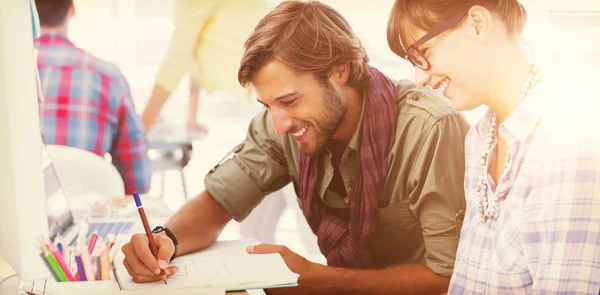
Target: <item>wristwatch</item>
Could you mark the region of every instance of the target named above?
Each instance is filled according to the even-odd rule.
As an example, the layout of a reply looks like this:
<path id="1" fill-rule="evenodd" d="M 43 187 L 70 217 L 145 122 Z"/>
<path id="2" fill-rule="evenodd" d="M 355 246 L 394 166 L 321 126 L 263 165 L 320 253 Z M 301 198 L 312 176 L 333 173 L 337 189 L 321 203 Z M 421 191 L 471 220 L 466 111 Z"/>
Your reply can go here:
<path id="1" fill-rule="evenodd" d="M 169 262 L 173 261 L 176 257 L 178 250 L 178 242 L 175 236 L 167 227 L 157 226 L 152 231 L 152 233 L 159 234 L 157 233 L 165 232 L 165 233 L 172 241 L 174 245 L 175 249 L 175 250 L 172 256 L 171 257 Z"/>

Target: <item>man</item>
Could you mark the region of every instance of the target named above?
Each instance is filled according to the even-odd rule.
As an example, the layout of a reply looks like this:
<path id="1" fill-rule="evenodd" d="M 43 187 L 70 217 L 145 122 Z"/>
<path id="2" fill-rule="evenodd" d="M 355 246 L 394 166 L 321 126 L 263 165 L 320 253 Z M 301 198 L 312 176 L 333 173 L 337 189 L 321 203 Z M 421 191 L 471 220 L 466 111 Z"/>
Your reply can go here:
<path id="1" fill-rule="evenodd" d="M 283 246 L 258 245 L 247 248 L 250 254 L 279 252 L 290 269 L 299 274 L 299 288 L 273 290 L 269 293 L 300 294 L 436 294 L 447 290 L 454 260 L 465 203 L 463 189 L 464 164 L 463 143 L 469 125 L 433 90 L 417 90 L 412 83 L 404 81 L 396 84 L 369 64 L 367 54 L 343 17 L 329 6 L 316 2 L 287 1 L 281 4 L 263 18 L 247 41 L 238 76 L 242 85 L 251 84 L 256 88 L 258 100 L 268 109 L 252 121 L 245 141 L 233 150 L 234 156 L 211 170 L 205 180 L 206 190 L 176 213 L 165 225 L 170 231 L 157 234 L 155 238 L 159 245 L 158 259 L 151 256 L 145 235 L 137 234 L 123 247 L 124 263 L 133 279 L 138 282 L 156 281 L 161 268 L 171 275 L 178 269 L 167 264 L 172 257 L 200 250 L 212 244 L 232 217 L 240 222 L 265 195 L 293 181 L 304 216 L 317 236 L 320 250 L 327 259 L 328 266 L 312 263 Z"/>
<path id="2" fill-rule="evenodd" d="M 67 37 L 69 22 L 75 11 L 72 0 L 36 0 L 42 34 L 34 43 L 38 48 L 38 65 L 44 101 L 40 103 L 40 113 L 42 133 L 47 144 L 64 145 L 84 149 L 103 157 L 105 153 L 110 153 L 113 163 L 123 178 L 126 194 L 130 194 L 136 191 L 145 192 L 149 190 L 151 175 L 150 161 L 147 155 L 148 145 L 141 120 L 136 113 L 127 81 L 116 66 L 95 57 L 76 47 Z"/>

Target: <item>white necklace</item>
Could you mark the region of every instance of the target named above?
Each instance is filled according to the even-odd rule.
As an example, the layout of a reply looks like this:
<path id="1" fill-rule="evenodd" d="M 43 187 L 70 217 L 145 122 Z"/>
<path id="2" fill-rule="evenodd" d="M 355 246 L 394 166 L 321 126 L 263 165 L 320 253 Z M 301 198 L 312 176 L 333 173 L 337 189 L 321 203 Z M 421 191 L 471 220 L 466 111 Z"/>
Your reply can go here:
<path id="1" fill-rule="evenodd" d="M 499 203 L 501 197 L 500 192 L 497 188 L 489 199 L 487 194 L 488 190 L 487 178 L 488 174 L 488 170 L 487 166 L 488 162 L 488 156 L 491 152 L 492 144 L 496 139 L 498 131 L 496 114 L 493 113 L 488 133 L 485 140 L 484 152 L 480 159 L 481 173 L 478 180 L 477 193 L 480 199 L 479 213 L 480 221 L 485 224 L 488 220 L 498 218 L 500 211 Z M 524 100 L 541 79 L 538 68 L 534 65 L 532 65 L 528 76 L 520 96 L 520 101 Z M 505 160 L 505 166 L 503 172 L 500 177 L 498 183 L 504 178 L 510 169 L 512 162 L 513 156 L 511 153 L 507 153 Z"/>

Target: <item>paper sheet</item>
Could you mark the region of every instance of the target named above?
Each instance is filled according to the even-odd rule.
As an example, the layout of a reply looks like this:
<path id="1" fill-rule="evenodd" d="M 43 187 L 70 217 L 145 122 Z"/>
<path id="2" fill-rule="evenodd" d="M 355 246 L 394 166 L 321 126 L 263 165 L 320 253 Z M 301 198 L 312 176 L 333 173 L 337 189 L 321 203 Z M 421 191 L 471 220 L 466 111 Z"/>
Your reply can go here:
<path id="1" fill-rule="evenodd" d="M 238 241 L 221 241 L 206 250 L 177 258 L 172 264 L 179 267 L 179 272 L 168 278 L 168 285 L 158 282 L 143 284 L 136 284 L 129 276 L 125 268 L 121 265 L 116 268 L 122 288 L 126 290 L 146 289 L 150 288 L 155 289 L 191 287 L 206 287 L 215 286 L 224 287 L 228 290 L 243 290 L 249 288 L 266 288 L 264 287 L 295 285 L 299 276 L 290 271 L 279 254 L 250 255 L 246 253 L 245 247 L 255 243 L 242 240 Z"/>

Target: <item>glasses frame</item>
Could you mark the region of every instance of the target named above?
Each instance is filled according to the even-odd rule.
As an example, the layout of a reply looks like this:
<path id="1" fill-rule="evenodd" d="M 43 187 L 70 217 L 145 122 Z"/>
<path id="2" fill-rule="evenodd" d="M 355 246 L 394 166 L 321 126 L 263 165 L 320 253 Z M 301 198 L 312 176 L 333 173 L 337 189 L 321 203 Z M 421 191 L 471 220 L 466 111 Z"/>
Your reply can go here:
<path id="1" fill-rule="evenodd" d="M 410 46 L 406 50 L 406 54 L 405 59 L 409 61 L 412 65 L 421 69 L 424 71 L 429 71 L 431 68 L 431 64 L 429 60 L 425 57 L 424 53 L 420 50 L 419 46 L 423 44 L 442 33 L 454 27 L 460 23 L 467 14 L 468 10 L 457 14 L 451 18 L 447 20 L 432 30 L 416 41 Z M 424 61 L 425 65 L 421 65 L 418 61 L 420 57 Z"/>

